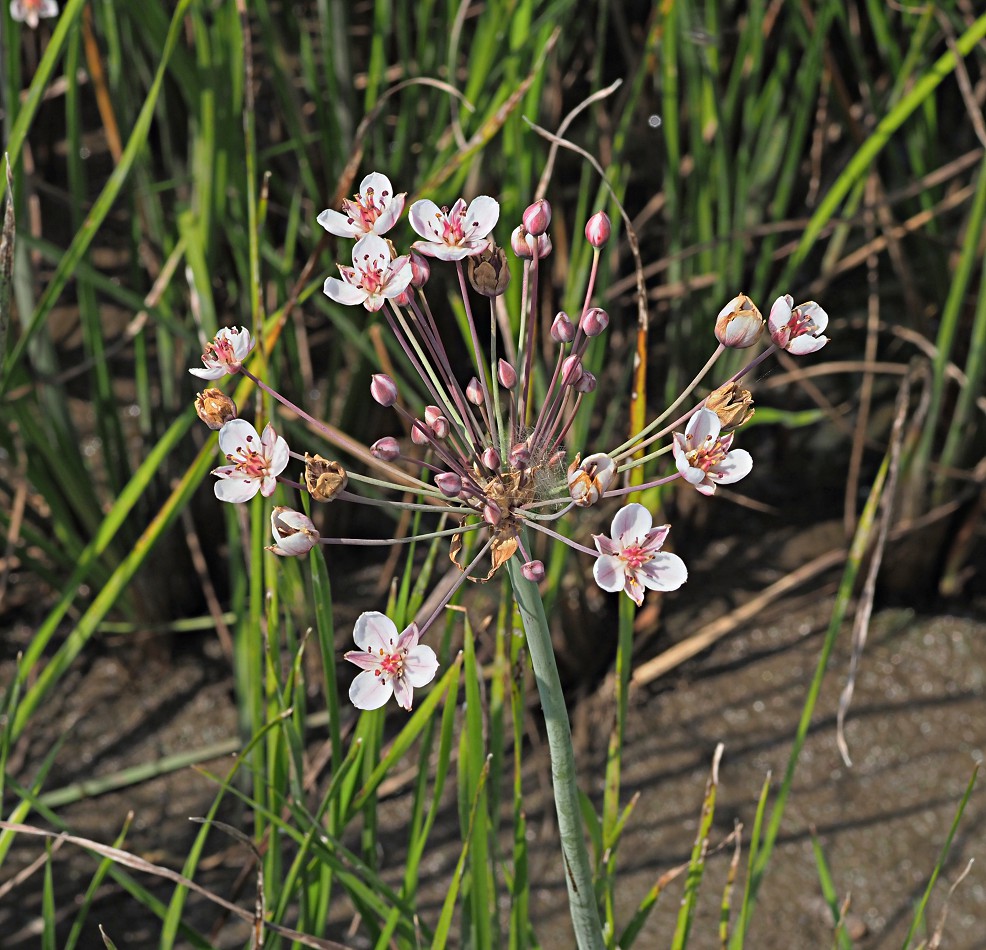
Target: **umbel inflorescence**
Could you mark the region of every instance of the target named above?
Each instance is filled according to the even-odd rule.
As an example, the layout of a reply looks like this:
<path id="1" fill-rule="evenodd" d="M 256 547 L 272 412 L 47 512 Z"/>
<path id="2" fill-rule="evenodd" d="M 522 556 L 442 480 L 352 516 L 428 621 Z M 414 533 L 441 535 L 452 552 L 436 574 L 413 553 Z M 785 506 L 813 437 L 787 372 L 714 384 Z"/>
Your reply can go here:
<path id="1" fill-rule="evenodd" d="M 411 205 L 407 217 L 419 238 L 404 255 L 384 236 L 404 213 L 405 194 L 395 194 L 386 176 L 373 172 L 340 212 L 326 209 L 317 220 L 328 232 L 354 240 L 351 262 L 325 281 L 324 293 L 337 303 L 380 311 L 431 401 L 418 416 L 406 410 L 397 382 L 381 372 L 370 379 L 370 397 L 397 413 L 409 438 L 383 437 L 370 447 L 380 477 L 347 472 L 339 462 L 292 451 L 269 422 L 260 435 L 219 389 L 206 389 L 195 401 L 200 417 L 218 431 L 225 464 L 214 469 L 216 497 L 238 504 L 273 493 L 278 482 L 308 492 L 314 500 L 396 505 L 454 523 L 415 537 L 448 536 L 450 555 L 461 577 L 431 614 L 401 631 L 379 611 L 361 614 L 353 633 L 358 648 L 345 656 L 361 669 L 349 692 L 357 708 L 378 708 L 393 695 L 404 709 L 411 709 L 413 689 L 429 683 L 439 667 L 434 651 L 420 642 L 464 580 L 488 580 L 513 556 L 522 559 L 522 576 L 534 585 L 544 578 L 544 564 L 531 556 L 524 536 L 536 531 L 593 558 L 593 577 L 603 591 L 623 591 L 640 605 L 646 590 L 673 591 L 687 581 L 687 568 L 677 555 L 661 550 L 671 526 L 653 524 L 651 513 L 639 503 L 625 504 L 614 517 L 610 535 L 593 535 L 593 548 L 557 532 L 551 525 L 576 510 L 681 478 L 707 496 L 751 472 L 750 453 L 733 447 L 734 433 L 753 413 L 751 396 L 738 381 L 778 347 L 800 356 L 823 347 L 828 315 L 814 301 L 795 306 L 789 294 L 777 298 L 766 321 L 773 344 L 704 399 L 668 422 L 727 348 L 748 348 L 759 341 L 766 322 L 752 301 L 741 293 L 723 307 L 715 321 L 716 348 L 703 370 L 671 407 L 623 444 L 604 452 L 568 445 L 574 419 L 598 381 L 584 366 L 587 349 L 606 333 L 610 316 L 593 302 L 600 252 L 610 237 L 610 219 L 599 211 L 586 224 L 585 235 L 594 252 L 582 311 L 575 320 L 562 311 L 549 323 L 556 359 L 539 380 L 535 362 L 539 263 L 551 253 L 549 205 L 542 198 L 528 207 L 508 244 L 523 266 L 522 307 L 515 339 L 497 306 L 510 278 L 507 254 L 491 237 L 499 217 L 499 203 L 486 195 L 442 209 L 426 198 Z M 464 310 L 471 367 L 466 373 L 455 367 L 425 293 L 433 260 L 454 268 Z M 316 427 L 321 424 L 245 368 L 254 340 L 246 328 L 226 328 L 207 344 L 195 375 L 212 380 L 240 372 Z M 310 517 L 279 505 L 272 511 L 273 554 L 300 557 L 318 544 L 391 544 L 414 539 L 321 538 Z M 662 477 L 629 486 L 627 472 L 668 452 L 675 467 Z M 293 459 L 305 466 L 299 483 L 283 474 Z M 411 489 L 420 497 L 413 504 L 400 500 Z M 393 492 L 393 502 L 381 501 L 380 490 Z"/>

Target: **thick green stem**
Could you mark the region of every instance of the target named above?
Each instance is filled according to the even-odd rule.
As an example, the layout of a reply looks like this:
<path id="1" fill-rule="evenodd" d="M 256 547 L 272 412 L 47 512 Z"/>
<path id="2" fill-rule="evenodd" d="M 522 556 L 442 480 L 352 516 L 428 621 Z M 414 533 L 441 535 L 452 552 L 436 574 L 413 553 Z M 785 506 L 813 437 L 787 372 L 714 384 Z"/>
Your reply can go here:
<path id="1" fill-rule="evenodd" d="M 544 715 L 552 768 L 552 779 L 571 915 L 579 950 L 606 950 L 595 897 L 588 851 L 583 833 L 570 725 L 543 605 L 537 585 L 524 579 L 517 558 L 511 558 L 507 564 L 515 599 L 520 610 Z"/>

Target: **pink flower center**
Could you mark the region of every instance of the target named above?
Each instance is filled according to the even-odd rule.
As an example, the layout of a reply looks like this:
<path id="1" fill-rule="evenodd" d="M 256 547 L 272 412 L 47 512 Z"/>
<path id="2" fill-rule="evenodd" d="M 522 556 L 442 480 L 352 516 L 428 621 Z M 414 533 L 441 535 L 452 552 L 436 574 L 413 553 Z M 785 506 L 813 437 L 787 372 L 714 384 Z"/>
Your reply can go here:
<path id="1" fill-rule="evenodd" d="M 217 362 L 229 365 L 236 363 L 233 345 L 231 341 L 225 337 L 220 337 L 212 342 L 207 343 L 202 358 L 204 362 Z"/>
<path id="2" fill-rule="evenodd" d="M 700 447 L 686 454 L 687 460 L 692 467 L 701 469 L 706 472 L 725 460 L 728 453 L 728 445 L 724 445 L 722 440 L 718 440 L 709 448 Z"/>
<path id="3" fill-rule="evenodd" d="M 238 446 L 235 452 L 227 455 L 227 460 L 236 466 L 237 471 L 247 478 L 263 478 L 268 476 L 270 461 L 262 454 L 249 447 Z M 252 441 L 253 437 L 248 435 L 247 442 Z"/>
<path id="4" fill-rule="evenodd" d="M 386 285 L 387 281 L 387 277 L 376 262 L 368 260 L 360 269 L 360 279 L 358 287 L 371 295 L 379 293 Z"/>
<path id="5" fill-rule="evenodd" d="M 465 234 L 463 224 L 466 217 L 466 208 L 451 217 L 447 208 L 442 208 L 442 214 L 438 217 L 442 227 L 442 242 L 451 246 L 461 245 L 465 238 Z"/>
<path id="6" fill-rule="evenodd" d="M 379 203 L 374 202 L 375 194 L 371 187 L 364 195 L 357 195 L 354 200 L 344 200 L 343 206 L 350 223 L 354 223 L 358 221 L 367 232 L 372 231 L 374 225 L 385 209 L 388 195 L 382 195 Z"/>
<path id="7" fill-rule="evenodd" d="M 628 568 L 634 572 L 650 561 L 652 557 L 651 553 L 643 548 L 638 544 L 632 544 L 623 548 L 620 556 L 626 563 Z"/>
<path id="8" fill-rule="evenodd" d="M 384 675 L 394 678 L 401 678 L 403 674 L 404 661 L 407 654 L 407 650 L 400 650 L 388 655 L 382 648 L 379 652 L 381 658 L 379 668 L 375 670 L 375 675 L 379 676 Z"/>

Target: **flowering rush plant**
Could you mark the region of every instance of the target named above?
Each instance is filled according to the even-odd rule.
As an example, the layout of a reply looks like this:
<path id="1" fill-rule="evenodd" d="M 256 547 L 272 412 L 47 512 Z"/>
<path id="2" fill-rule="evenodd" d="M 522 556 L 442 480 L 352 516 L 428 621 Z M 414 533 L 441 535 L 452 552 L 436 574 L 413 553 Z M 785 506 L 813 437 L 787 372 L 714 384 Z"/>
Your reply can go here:
<path id="1" fill-rule="evenodd" d="M 584 226 L 594 254 L 581 313 L 542 319 L 536 308 L 541 263 L 551 252 L 549 203 L 541 198 L 528 207 L 506 242 L 522 271 L 521 311 L 511 320 L 501 300 L 511 276 L 508 252 L 493 240 L 500 212 L 497 201 L 485 195 L 444 208 L 425 198 L 410 205 L 407 219 L 419 238 L 401 253 L 385 235 L 401 220 L 406 200 L 383 174 L 371 173 L 341 211 L 325 210 L 317 220 L 329 233 L 353 241 L 351 259 L 325 280 L 324 293 L 338 304 L 379 312 L 427 395 L 423 411 L 412 412 L 395 378 L 380 372 L 369 380 L 369 397 L 395 412 L 402 431 L 377 440 L 365 455 L 375 474 L 348 472 L 339 461 L 291 449 L 268 421 L 260 434 L 219 389 L 209 388 L 197 396 L 198 415 L 218 432 L 225 463 L 215 469 L 215 495 L 234 504 L 273 494 L 278 483 L 307 493 L 317 502 L 388 504 L 434 516 L 437 523 L 415 538 L 448 537 L 449 556 L 461 573 L 436 607 L 403 630 L 379 611 L 360 615 L 347 659 L 361 670 L 351 683 L 350 700 L 360 709 L 380 708 L 392 697 L 409 711 L 415 690 L 427 686 L 439 669 L 436 654 L 423 640 L 463 582 L 488 580 L 506 565 L 524 623 L 547 722 L 552 758 L 571 758 L 571 739 L 537 584 L 545 577 L 544 564 L 533 556 L 529 538 L 540 533 L 591 558 L 593 579 L 604 591 L 624 593 L 640 606 L 647 591 L 673 591 L 688 580 L 683 559 L 664 549 L 671 531 L 639 503 L 622 504 L 608 532 L 573 539 L 556 530 L 556 522 L 595 505 L 680 479 L 706 496 L 747 476 L 754 464 L 749 452 L 733 446 L 735 431 L 753 415 L 752 398 L 739 381 L 777 348 L 799 356 L 821 349 L 828 316 L 814 301 L 795 306 L 789 294 L 776 298 L 766 322 L 750 298 L 741 293 L 724 305 L 709 329 L 718 342 L 705 367 L 669 409 L 613 449 L 569 444 L 574 422 L 598 382 L 585 362 L 589 347 L 603 345 L 611 317 L 594 302 L 599 255 L 611 236 L 610 219 L 599 211 Z M 556 780 L 556 800 L 579 946 L 597 946 L 598 927 L 574 784 Z M 226 328 L 208 343 L 194 374 L 210 381 L 241 372 L 294 413 L 332 438 L 325 426 L 250 372 L 247 363 L 254 340 L 247 328 Z M 307 514 L 278 504 L 271 513 L 274 555 L 303 556 L 317 545 L 391 544 L 415 540 L 322 537 Z M 452 356 L 426 294 L 432 266 L 449 267 L 461 293 L 469 357 L 466 366 Z M 771 344 L 703 399 L 692 396 L 726 349 L 754 347 L 767 329 Z M 631 471 L 670 454 L 663 475 L 630 480 Z M 534 359 L 549 336 L 554 364 L 543 369 Z"/>

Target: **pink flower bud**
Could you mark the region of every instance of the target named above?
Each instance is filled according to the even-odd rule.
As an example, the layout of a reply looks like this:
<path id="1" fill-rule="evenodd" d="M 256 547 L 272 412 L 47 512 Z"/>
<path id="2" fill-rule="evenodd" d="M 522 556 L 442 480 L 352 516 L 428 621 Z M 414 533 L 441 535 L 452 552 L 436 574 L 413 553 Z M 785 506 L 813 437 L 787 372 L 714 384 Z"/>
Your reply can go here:
<path id="1" fill-rule="evenodd" d="M 555 342 L 562 343 L 567 343 L 573 341 L 575 334 L 575 327 L 571 320 L 565 312 L 559 311 L 556 315 L 551 325 L 550 332 L 551 337 Z"/>
<path id="2" fill-rule="evenodd" d="M 536 255 L 539 260 L 548 256 L 551 252 L 553 248 L 552 242 L 550 238 L 547 234 L 541 234 L 536 239 Z"/>
<path id="3" fill-rule="evenodd" d="M 429 426 L 433 426 L 435 421 L 442 416 L 442 411 L 440 407 L 432 405 L 427 405 L 425 409 L 424 417 L 425 421 Z"/>
<path id="4" fill-rule="evenodd" d="M 371 385 L 370 389 L 372 398 L 380 405 L 386 407 L 394 405 L 397 401 L 398 391 L 396 385 L 391 377 L 385 374 L 374 374 L 371 379 Z"/>
<path id="5" fill-rule="evenodd" d="M 462 489 L 462 481 L 459 475 L 453 472 L 444 472 L 435 476 L 435 484 L 444 495 L 451 498 L 458 496 Z"/>
<path id="6" fill-rule="evenodd" d="M 505 360 L 499 358 L 498 365 L 498 378 L 501 385 L 508 389 L 513 388 L 517 381 L 517 374 L 513 367 Z"/>
<path id="7" fill-rule="evenodd" d="M 410 254 L 410 259 L 412 271 L 411 286 L 418 288 L 423 287 L 427 282 L 430 276 L 430 263 L 427 257 L 420 254 L 416 251 L 412 250 Z"/>
<path id="8" fill-rule="evenodd" d="M 466 397 L 472 405 L 480 406 L 484 404 L 484 399 L 481 384 L 477 378 L 474 376 L 466 386 Z"/>
<path id="9" fill-rule="evenodd" d="M 610 220 L 608 216 L 605 212 L 599 211 L 592 215 L 586 225 L 585 230 L 585 235 L 587 240 L 591 246 L 597 249 L 604 247 L 610 238 L 612 229 Z"/>
<path id="10" fill-rule="evenodd" d="M 373 456 L 378 459 L 384 461 L 392 461 L 396 459 L 400 456 L 400 449 L 398 441 L 393 437 L 385 437 L 376 441 L 370 446 L 370 450 Z"/>
<path id="11" fill-rule="evenodd" d="M 597 383 L 597 379 L 593 373 L 584 370 L 579 380 L 575 383 L 574 387 L 577 392 L 585 394 L 591 393 L 596 389 Z"/>
<path id="12" fill-rule="evenodd" d="M 499 453 L 492 446 L 485 449 L 481 456 L 482 461 L 485 467 L 492 471 L 498 471 L 501 464 L 501 459 Z"/>
<path id="13" fill-rule="evenodd" d="M 729 301 L 718 315 L 715 327 L 716 338 L 722 345 L 733 348 L 745 348 L 754 345 L 758 340 L 765 325 L 761 313 L 748 296 L 741 294 Z"/>
<path id="14" fill-rule="evenodd" d="M 530 465 L 531 454 L 529 445 L 525 442 L 515 444 L 512 448 L 509 455 L 509 459 L 511 467 L 518 470 L 526 469 Z"/>
<path id="15" fill-rule="evenodd" d="M 498 524 L 501 518 L 501 511 L 499 506 L 492 500 L 488 500 L 484 506 L 483 511 L 483 519 L 489 524 L 494 526 Z"/>
<path id="16" fill-rule="evenodd" d="M 413 443 L 419 446 L 426 446 L 430 444 L 432 435 L 430 427 L 420 420 L 415 420 L 411 428 L 411 438 Z"/>
<path id="17" fill-rule="evenodd" d="M 519 226 L 511 233 L 510 244 L 512 249 L 516 256 L 522 259 L 533 259 L 535 253 L 536 245 L 535 240 L 530 238 L 526 231 L 523 227 Z"/>
<path id="18" fill-rule="evenodd" d="M 562 380 L 565 385 L 574 386 L 581 377 L 583 371 L 580 357 L 576 355 L 571 355 L 562 362 Z"/>
<path id="19" fill-rule="evenodd" d="M 529 205 L 523 214 L 523 227 L 531 235 L 537 237 L 545 233 L 551 221 L 551 208 L 547 200 L 542 198 Z"/>
<path id="20" fill-rule="evenodd" d="M 393 299 L 395 303 L 400 306 L 406 306 L 410 304 L 412 297 L 412 293 L 410 288 L 408 288 L 396 295 Z"/>
<path id="21" fill-rule="evenodd" d="M 443 440 L 448 436 L 450 427 L 448 420 L 444 415 L 439 415 L 431 424 L 431 428 L 437 440 Z"/>
<path id="22" fill-rule="evenodd" d="M 589 309 L 583 314 L 580 325 L 584 333 L 589 337 L 594 337 L 600 335 L 609 326 L 609 316 L 607 312 L 599 307 Z"/>
<path id="23" fill-rule="evenodd" d="M 523 577 L 533 583 L 539 583 L 545 578 L 545 568 L 543 562 L 539 560 L 533 560 L 524 564 L 521 569 Z"/>

